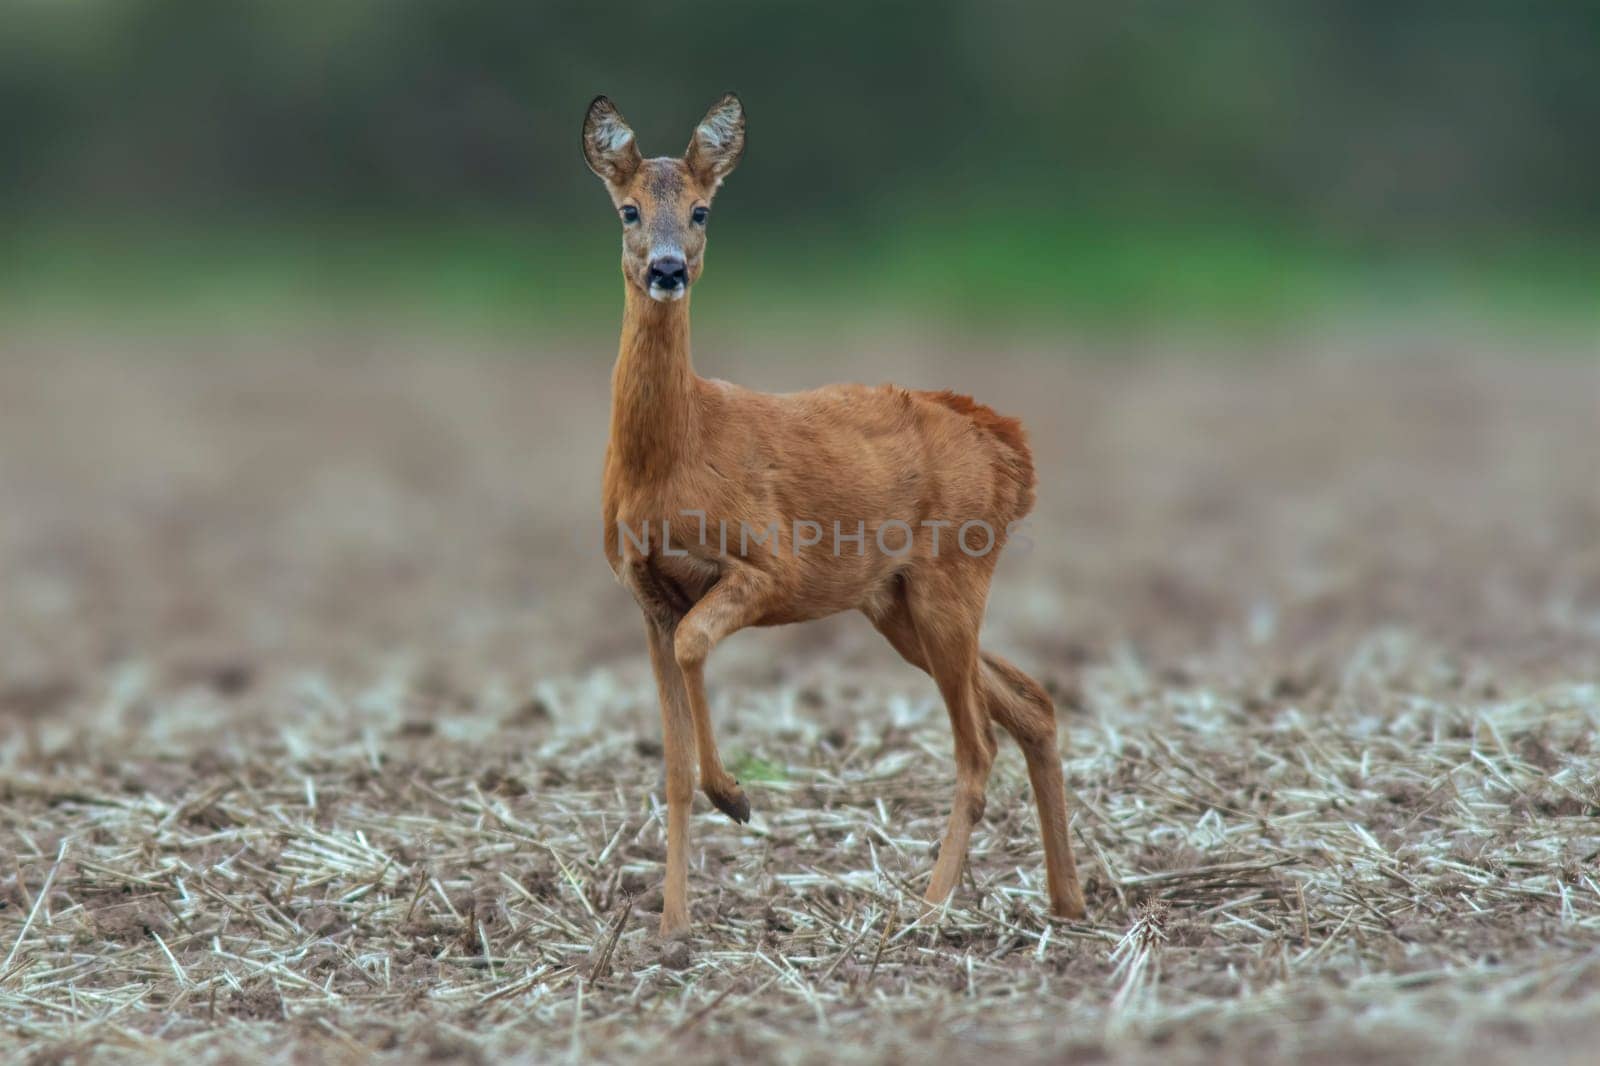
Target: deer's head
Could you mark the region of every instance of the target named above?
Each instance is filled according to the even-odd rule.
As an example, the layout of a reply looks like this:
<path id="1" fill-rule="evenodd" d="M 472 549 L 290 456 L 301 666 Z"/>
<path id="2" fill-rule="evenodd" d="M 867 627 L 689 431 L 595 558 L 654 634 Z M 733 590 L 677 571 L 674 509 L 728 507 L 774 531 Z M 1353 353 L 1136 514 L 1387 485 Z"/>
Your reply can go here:
<path id="1" fill-rule="evenodd" d="M 739 161 L 745 146 L 745 117 L 740 99 L 730 92 L 715 103 L 696 127 L 683 157 L 642 158 L 634 133 L 608 98 L 599 96 L 590 104 L 583 128 L 583 150 L 588 165 L 605 184 L 623 223 L 622 269 L 627 282 L 659 302 L 681 299 L 702 271 L 709 208 L 717 188 Z"/>

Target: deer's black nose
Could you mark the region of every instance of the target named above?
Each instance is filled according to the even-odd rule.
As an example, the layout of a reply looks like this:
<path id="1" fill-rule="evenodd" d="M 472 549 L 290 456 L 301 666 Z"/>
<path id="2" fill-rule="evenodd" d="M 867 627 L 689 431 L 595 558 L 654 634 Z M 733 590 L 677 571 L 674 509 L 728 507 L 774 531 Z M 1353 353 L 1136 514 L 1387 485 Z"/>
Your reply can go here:
<path id="1" fill-rule="evenodd" d="M 683 260 L 675 257 L 664 257 L 652 261 L 649 266 L 648 277 L 649 284 L 653 287 L 658 286 L 669 291 L 687 285 L 687 266 Z"/>

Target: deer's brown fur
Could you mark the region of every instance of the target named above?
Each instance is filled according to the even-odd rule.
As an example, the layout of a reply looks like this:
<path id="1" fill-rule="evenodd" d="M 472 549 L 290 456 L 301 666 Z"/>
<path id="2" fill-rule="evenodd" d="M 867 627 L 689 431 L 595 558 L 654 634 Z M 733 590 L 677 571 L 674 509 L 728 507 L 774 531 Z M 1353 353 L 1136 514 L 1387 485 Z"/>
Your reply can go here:
<path id="1" fill-rule="evenodd" d="M 961 394 L 839 384 L 793 394 L 764 394 L 696 375 L 690 362 L 689 289 L 703 269 L 705 225 L 695 220 L 744 150 L 744 108 L 731 94 L 711 107 L 683 158 L 642 159 L 631 131 L 605 97 L 592 103 L 584 128 L 584 154 L 624 216 L 624 322 L 612 384 L 611 434 L 604 467 L 603 512 L 607 561 L 641 606 L 662 709 L 669 843 L 661 931 L 686 929 L 688 820 L 697 760 L 701 786 L 713 804 L 741 823 L 749 818 L 748 799 L 719 759 L 705 694 L 703 664 L 716 643 L 741 628 L 803 621 L 860 609 L 905 659 L 932 675 L 947 706 L 955 741 L 957 784 L 951 817 L 925 897 L 942 903 L 956 885 L 974 824 L 981 818 L 997 723 L 1016 738 L 1026 758 L 1040 814 L 1052 913 L 1077 918 L 1085 912 L 1068 837 L 1068 819 L 1053 707 L 1041 686 L 1004 659 L 979 649 L 978 636 L 993 569 L 1009 532 L 1033 505 L 1035 474 L 1022 426 Z M 655 282 L 660 261 L 685 267 L 682 285 L 665 290 Z M 823 540 L 808 545 L 812 530 L 796 521 L 816 523 Z"/>

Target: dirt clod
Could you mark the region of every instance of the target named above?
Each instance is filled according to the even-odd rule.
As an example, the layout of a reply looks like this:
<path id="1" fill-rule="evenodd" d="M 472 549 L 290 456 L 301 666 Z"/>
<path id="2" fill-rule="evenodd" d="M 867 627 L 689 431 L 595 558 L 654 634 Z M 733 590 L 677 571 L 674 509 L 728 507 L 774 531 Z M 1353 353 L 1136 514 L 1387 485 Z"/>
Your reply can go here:
<path id="1" fill-rule="evenodd" d="M 670 939 L 661 947 L 660 958 L 661 964 L 667 969 L 675 971 L 687 970 L 693 963 L 693 950 L 686 941 L 679 939 Z"/>

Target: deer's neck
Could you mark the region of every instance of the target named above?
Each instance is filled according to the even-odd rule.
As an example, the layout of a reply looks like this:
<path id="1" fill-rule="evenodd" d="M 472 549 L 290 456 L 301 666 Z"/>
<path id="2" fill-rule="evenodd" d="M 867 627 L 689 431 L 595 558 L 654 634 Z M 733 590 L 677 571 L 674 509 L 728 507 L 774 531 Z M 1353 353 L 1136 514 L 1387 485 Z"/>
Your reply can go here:
<path id="1" fill-rule="evenodd" d="M 691 450 L 697 431 L 696 379 L 689 356 L 689 295 L 668 304 L 651 299 L 631 285 L 625 285 L 626 302 L 618 359 L 613 373 L 610 442 L 613 457 L 631 478 L 647 478 L 664 472 Z"/>

